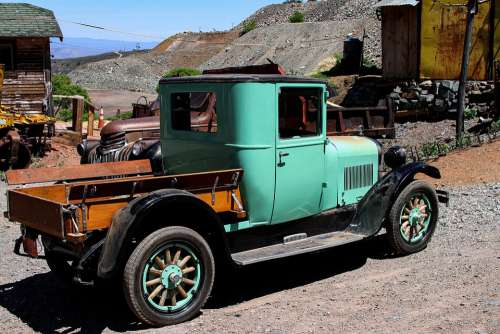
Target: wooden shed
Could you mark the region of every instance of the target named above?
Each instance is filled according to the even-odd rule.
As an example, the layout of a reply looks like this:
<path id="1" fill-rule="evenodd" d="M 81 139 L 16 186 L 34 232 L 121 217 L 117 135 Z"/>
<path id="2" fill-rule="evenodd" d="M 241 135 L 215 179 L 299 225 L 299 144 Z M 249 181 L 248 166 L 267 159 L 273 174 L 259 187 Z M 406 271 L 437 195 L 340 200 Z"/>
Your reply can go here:
<path id="1" fill-rule="evenodd" d="M 380 10 L 382 21 L 383 75 L 388 78 L 403 79 L 440 79 L 459 80 L 466 26 L 467 8 L 467 0 L 384 0 L 374 5 Z M 500 58 L 500 0 L 487 0 L 480 3 L 474 20 L 472 44 L 469 67 L 468 80 L 486 80 L 492 78 L 494 60 Z"/>
<path id="2" fill-rule="evenodd" d="M 51 90 L 51 68 L 50 37 L 56 37 L 62 40 L 63 35 L 52 11 L 25 3 L 0 3 L 0 64 L 4 64 L 5 70 L 5 76 L 1 96 L 2 104 L 19 112 L 30 113 L 52 112 Z"/>

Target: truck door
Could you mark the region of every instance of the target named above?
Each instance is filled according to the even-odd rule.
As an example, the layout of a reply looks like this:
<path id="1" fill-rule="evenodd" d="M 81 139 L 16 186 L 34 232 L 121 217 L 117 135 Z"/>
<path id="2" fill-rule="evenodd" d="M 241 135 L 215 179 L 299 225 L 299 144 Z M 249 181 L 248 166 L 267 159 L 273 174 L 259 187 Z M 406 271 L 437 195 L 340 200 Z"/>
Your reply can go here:
<path id="1" fill-rule="evenodd" d="M 301 86 L 294 84 L 288 85 L 278 85 L 278 111 L 276 155 L 276 174 L 275 197 L 272 220 L 273 224 L 294 220 L 313 215 L 319 212 L 321 207 L 322 190 L 325 172 L 325 155 L 324 151 L 325 137 L 322 117 L 324 108 L 323 99 L 323 86 Z"/>

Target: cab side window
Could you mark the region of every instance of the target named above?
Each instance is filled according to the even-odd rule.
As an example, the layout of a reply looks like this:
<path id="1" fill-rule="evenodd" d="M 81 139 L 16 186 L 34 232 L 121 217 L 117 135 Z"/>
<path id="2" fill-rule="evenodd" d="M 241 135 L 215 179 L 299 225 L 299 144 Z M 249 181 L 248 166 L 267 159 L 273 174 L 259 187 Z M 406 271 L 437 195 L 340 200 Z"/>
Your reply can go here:
<path id="1" fill-rule="evenodd" d="M 280 138 L 284 139 L 298 137 L 317 136 L 321 134 L 321 126 L 322 90 L 319 88 L 281 88 L 279 96 L 279 132 Z"/>
<path id="2" fill-rule="evenodd" d="M 217 133 L 216 96 L 215 92 L 181 92 L 171 94 L 172 121 L 172 128 L 176 130 L 199 132 Z"/>

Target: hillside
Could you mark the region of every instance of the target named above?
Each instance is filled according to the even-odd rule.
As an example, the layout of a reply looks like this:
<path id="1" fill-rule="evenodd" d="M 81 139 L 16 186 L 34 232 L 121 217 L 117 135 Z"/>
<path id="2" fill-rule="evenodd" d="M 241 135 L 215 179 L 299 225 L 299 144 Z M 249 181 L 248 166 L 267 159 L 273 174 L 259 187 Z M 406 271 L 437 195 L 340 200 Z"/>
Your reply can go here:
<path id="1" fill-rule="evenodd" d="M 246 22 L 255 21 L 257 28 L 228 45 L 225 50 L 203 64 L 202 68 L 213 68 L 229 66 L 238 66 L 267 63 L 267 58 L 284 66 L 290 73 L 302 75 L 316 71 L 321 64 L 331 64 L 334 55 L 342 53 L 344 39 L 350 34 L 361 39 L 365 35 L 364 57 L 380 65 L 381 49 L 381 25 L 372 6 L 378 0 L 353 0 L 349 1 L 333 0 L 325 1 L 310 1 L 303 4 L 282 4 L 266 6 L 252 15 L 240 24 L 241 28 Z M 294 11 L 301 11 L 304 15 L 306 23 L 288 23 L 288 19 Z M 246 44 L 258 44 L 253 47 L 244 46 Z"/>
<path id="2" fill-rule="evenodd" d="M 355 18 L 357 19 L 369 17 L 376 18 L 375 13 L 371 6 L 380 0 L 324 0 L 322 1 L 308 1 L 303 3 L 275 4 L 266 6 L 260 9 L 239 24 L 238 28 L 243 27 L 246 22 L 255 21 L 257 27 L 263 27 L 283 23 L 287 23 L 289 18 L 295 11 L 299 11 L 304 14 L 305 22 L 341 21 Z"/>
<path id="3" fill-rule="evenodd" d="M 320 63 L 331 64 L 335 55 L 341 53 L 344 40 L 349 33 L 361 39 L 365 31 L 365 57 L 379 63 L 381 54 L 380 47 L 380 23 L 377 19 L 372 5 L 378 0 L 326 0 L 322 1 L 309 1 L 302 4 L 279 4 L 266 6 L 254 13 L 230 31 L 206 33 L 180 33 L 165 40 L 151 50 L 137 53 L 109 54 L 94 58 L 90 57 L 55 61 L 55 71 L 68 73 L 73 81 L 91 89 L 119 89 L 149 92 L 153 92 L 161 75 L 174 67 L 193 67 L 201 69 L 266 63 L 268 58 L 284 66 L 292 74 L 306 74 L 315 71 Z M 294 11 L 300 11 L 304 14 L 306 23 L 289 24 L 288 19 Z M 256 29 L 240 37 L 240 32 L 245 23 L 255 21 Z"/>
<path id="4" fill-rule="evenodd" d="M 161 75 L 167 70 L 178 67 L 198 67 L 220 51 L 230 42 L 239 36 L 234 30 L 227 32 L 199 33 L 181 33 L 168 38 L 153 49 L 146 52 L 142 52 L 120 55 L 110 58 L 100 59 L 96 61 L 76 63 L 78 65 L 66 72 L 74 82 L 91 89 L 120 89 L 136 91 L 153 92 Z M 67 64 L 71 61 L 59 62 L 57 69 L 60 71 L 66 67 L 60 63 Z"/>

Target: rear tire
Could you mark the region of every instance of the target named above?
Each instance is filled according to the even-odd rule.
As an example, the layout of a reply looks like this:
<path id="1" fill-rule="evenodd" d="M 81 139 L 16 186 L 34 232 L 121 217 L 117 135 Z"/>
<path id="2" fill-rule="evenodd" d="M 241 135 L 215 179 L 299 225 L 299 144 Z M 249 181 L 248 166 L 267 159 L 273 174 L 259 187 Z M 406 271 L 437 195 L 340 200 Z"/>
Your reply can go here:
<path id="1" fill-rule="evenodd" d="M 417 180 L 412 182 L 407 186 L 403 190 L 398 196 L 391 209 L 387 218 L 387 236 L 390 244 L 395 253 L 402 255 L 414 253 L 420 251 L 425 248 L 431 239 L 437 224 L 438 214 L 438 200 L 434 189 L 428 183 Z"/>
<path id="2" fill-rule="evenodd" d="M 214 279 L 215 271 L 214 259 L 210 247 L 202 236 L 193 230 L 183 227 L 176 226 L 165 228 L 155 231 L 140 242 L 127 261 L 124 271 L 123 284 L 125 297 L 131 310 L 141 321 L 154 326 L 172 325 L 186 321 L 197 315 L 207 299 L 211 291 Z"/>

